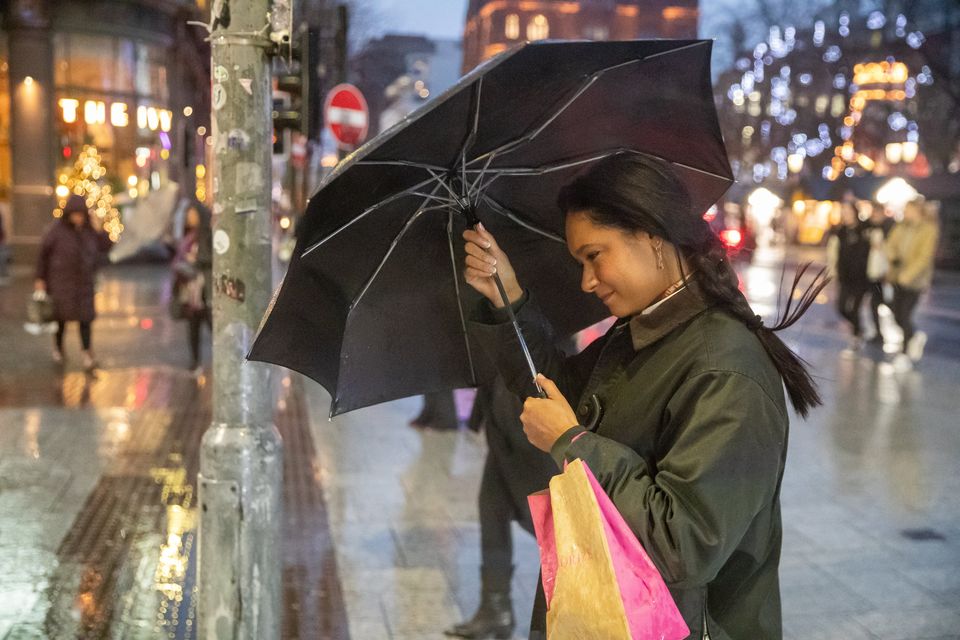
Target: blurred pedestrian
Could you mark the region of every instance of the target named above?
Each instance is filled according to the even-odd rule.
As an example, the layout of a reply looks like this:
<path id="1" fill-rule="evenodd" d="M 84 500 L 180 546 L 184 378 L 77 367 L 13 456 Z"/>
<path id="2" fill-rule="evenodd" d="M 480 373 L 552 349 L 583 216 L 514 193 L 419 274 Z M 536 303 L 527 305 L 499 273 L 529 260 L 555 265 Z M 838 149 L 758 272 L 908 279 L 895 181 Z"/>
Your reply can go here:
<path id="1" fill-rule="evenodd" d="M 191 356 L 190 369 L 196 372 L 200 369 L 201 356 L 200 347 L 200 336 L 202 324 L 212 329 L 211 303 L 212 299 L 212 236 L 210 211 L 201 203 L 195 201 L 190 204 L 185 214 L 184 231 L 172 263 L 173 279 L 172 298 L 177 306 L 176 315 L 188 321 L 188 342 Z"/>
<path id="2" fill-rule="evenodd" d="M 551 457 L 535 447 L 526 439 L 519 417 L 523 409 L 522 401 L 507 388 L 499 376 L 494 382 L 478 389 L 471 422 L 483 427 L 488 447 L 478 499 L 481 540 L 481 595 L 479 607 L 471 618 L 448 629 L 444 633 L 449 636 L 464 638 L 510 638 L 515 624 L 511 595 L 511 584 L 513 572 L 513 544 L 511 525 L 515 521 L 527 532 L 534 536 L 533 524 L 526 496 L 548 487 L 549 479 L 559 471 Z"/>
<path id="3" fill-rule="evenodd" d="M 862 325 L 860 317 L 860 310 L 863 299 L 868 290 L 867 266 L 870 249 L 869 235 L 865 226 L 861 223 L 855 204 L 851 201 L 844 201 L 841 205 L 841 222 L 831 229 L 828 245 L 828 260 L 831 273 L 838 283 L 837 308 L 840 315 L 851 325 L 852 337 L 847 351 L 856 351 L 862 347 Z"/>
<path id="4" fill-rule="evenodd" d="M 868 289 L 871 315 L 875 330 L 869 341 L 874 344 L 882 347 L 885 342 L 881 327 L 879 309 L 881 304 L 889 304 L 885 291 L 885 279 L 889 267 L 889 263 L 886 252 L 886 240 L 894 222 L 887 214 L 883 205 L 876 202 L 871 202 L 871 215 L 865 223 L 866 233 L 870 246 L 867 262 L 867 271 Z"/>
<path id="5" fill-rule="evenodd" d="M 907 368 L 921 358 L 927 337 L 924 332 L 915 330 L 913 314 L 920 297 L 931 285 L 934 268 L 934 260 L 939 231 L 935 216 L 925 205 L 922 199 L 918 198 L 910 202 L 905 206 L 903 219 L 893 227 L 887 240 L 887 254 L 890 266 L 886 279 L 893 285 L 892 309 L 895 321 L 903 331 L 902 353 L 894 363 Z"/>
<path id="6" fill-rule="evenodd" d="M 82 363 L 85 370 L 92 370 L 96 365 L 92 349 L 92 323 L 96 316 L 94 301 L 96 272 L 102 257 L 112 245 L 110 238 L 100 227 L 100 221 L 91 215 L 84 197 L 74 194 L 67 199 L 61 219 L 54 223 L 43 237 L 36 271 L 35 290 L 45 292 L 52 299 L 57 327 L 52 358 L 57 365 L 63 363 L 63 340 L 66 322 L 78 321 L 82 346 Z"/>
<path id="7" fill-rule="evenodd" d="M 419 428 L 430 428 L 438 430 L 455 430 L 459 428 L 459 418 L 455 402 L 453 390 L 446 390 L 424 394 L 423 407 L 417 417 L 410 421 L 410 425 Z"/>
<path id="8" fill-rule="evenodd" d="M 9 249 L 6 241 L 7 219 L 9 209 L 8 204 L 4 199 L 5 192 L 0 191 L 0 286 L 7 284 L 9 280 L 8 270 L 9 260 Z"/>

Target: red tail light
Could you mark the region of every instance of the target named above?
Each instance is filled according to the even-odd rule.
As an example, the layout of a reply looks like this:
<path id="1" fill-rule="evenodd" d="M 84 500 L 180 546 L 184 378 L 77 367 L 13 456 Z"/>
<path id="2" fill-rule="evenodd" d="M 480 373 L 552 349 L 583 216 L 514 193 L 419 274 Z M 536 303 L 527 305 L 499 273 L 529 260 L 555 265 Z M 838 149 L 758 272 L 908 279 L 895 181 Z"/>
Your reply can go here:
<path id="1" fill-rule="evenodd" d="M 736 229 L 723 229 L 719 234 L 721 241 L 727 249 L 735 249 L 739 248 L 743 240 L 742 233 Z"/>

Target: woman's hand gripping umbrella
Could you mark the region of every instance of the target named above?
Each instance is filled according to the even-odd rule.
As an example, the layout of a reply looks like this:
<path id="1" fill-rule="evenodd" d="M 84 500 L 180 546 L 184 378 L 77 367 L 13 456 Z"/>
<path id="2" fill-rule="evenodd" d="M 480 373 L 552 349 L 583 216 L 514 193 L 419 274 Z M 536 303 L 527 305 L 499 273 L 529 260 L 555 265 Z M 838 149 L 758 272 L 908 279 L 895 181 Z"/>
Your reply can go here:
<path id="1" fill-rule="evenodd" d="M 476 228 L 466 230 L 463 235 L 466 251 L 464 277 L 467 283 L 485 297 L 497 308 L 507 307 L 520 301 L 523 295 L 523 290 L 507 255 L 499 246 L 492 235 L 480 223 Z M 538 373 L 533 380 L 542 397 L 527 398 L 520 418 L 529 441 L 540 450 L 548 452 L 563 433 L 579 423 L 574 410 L 552 380 Z M 500 279 L 499 285 L 494 281 L 498 275 Z"/>

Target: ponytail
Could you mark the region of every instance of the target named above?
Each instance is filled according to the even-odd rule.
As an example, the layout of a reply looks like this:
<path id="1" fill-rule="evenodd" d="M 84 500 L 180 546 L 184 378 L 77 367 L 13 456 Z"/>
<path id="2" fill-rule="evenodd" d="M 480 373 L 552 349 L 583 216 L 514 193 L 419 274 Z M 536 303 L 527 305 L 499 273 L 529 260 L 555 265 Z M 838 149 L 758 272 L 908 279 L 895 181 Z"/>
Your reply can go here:
<path id="1" fill-rule="evenodd" d="M 784 305 L 775 324 L 770 327 L 764 325 L 760 316 L 755 314 L 738 286 L 738 277 L 727 259 L 725 250 L 717 237 L 711 233 L 706 247 L 685 253 L 687 261 L 694 269 L 694 278 L 707 298 L 722 307 L 753 331 L 780 374 L 793 407 L 800 416 L 806 418 L 811 408 L 823 404 L 815 383 L 807 368 L 807 363 L 789 348 L 775 333 L 794 325 L 806 311 L 829 282 L 825 274 L 825 268 L 816 273 L 813 280 L 795 302 L 794 295 L 799 289 L 801 281 L 811 267 L 810 263 L 802 264 L 795 274 Z"/>

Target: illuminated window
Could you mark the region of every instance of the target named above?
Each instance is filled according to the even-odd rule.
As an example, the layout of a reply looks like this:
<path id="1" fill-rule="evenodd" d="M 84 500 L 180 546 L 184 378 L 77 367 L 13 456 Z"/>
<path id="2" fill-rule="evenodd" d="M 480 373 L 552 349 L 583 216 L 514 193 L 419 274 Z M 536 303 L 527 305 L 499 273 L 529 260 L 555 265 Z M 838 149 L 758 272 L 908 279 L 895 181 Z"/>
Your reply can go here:
<path id="1" fill-rule="evenodd" d="M 517 39 L 520 35 L 520 24 L 519 15 L 515 14 L 510 14 L 506 16 L 505 23 L 504 34 L 507 39 Z"/>
<path id="2" fill-rule="evenodd" d="M 591 25 L 584 28 L 584 37 L 590 40 L 607 40 L 609 36 L 609 29 L 603 25 Z"/>
<path id="3" fill-rule="evenodd" d="M 547 18 L 543 14 L 535 15 L 527 26 L 527 39 L 533 41 L 545 39 L 549 37 L 549 26 Z"/>

